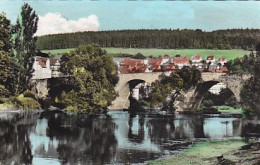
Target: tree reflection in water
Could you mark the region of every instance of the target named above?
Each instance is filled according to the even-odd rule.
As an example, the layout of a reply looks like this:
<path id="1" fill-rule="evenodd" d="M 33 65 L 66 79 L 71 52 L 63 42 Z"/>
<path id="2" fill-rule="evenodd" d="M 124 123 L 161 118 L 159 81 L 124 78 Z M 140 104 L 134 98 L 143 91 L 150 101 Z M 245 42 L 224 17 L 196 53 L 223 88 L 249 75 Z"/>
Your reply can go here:
<path id="1" fill-rule="evenodd" d="M 111 160 L 116 151 L 117 141 L 114 135 L 115 124 L 110 116 L 104 115 L 96 116 L 78 115 L 74 115 L 70 116 L 63 114 L 56 114 L 54 115 L 46 115 L 43 117 L 48 118 L 48 128 L 47 132 L 49 137 L 58 139 L 59 142 L 57 150 L 59 154 L 59 159 L 63 162 L 61 163 L 72 164 L 78 163 L 85 164 L 102 164 L 111 162 Z M 102 118 L 102 120 L 99 119 Z"/>
<path id="2" fill-rule="evenodd" d="M 31 150 L 31 143 L 29 139 L 29 133 L 35 124 L 35 120 L 31 120 L 33 114 L 25 113 L 21 113 L 17 114 L 7 115 L 6 116 L 5 118 L 1 118 L 0 123 L 0 164 L 12 164 L 16 165 L 25 164 L 32 164 L 32 160 L 33 158 Z"/>

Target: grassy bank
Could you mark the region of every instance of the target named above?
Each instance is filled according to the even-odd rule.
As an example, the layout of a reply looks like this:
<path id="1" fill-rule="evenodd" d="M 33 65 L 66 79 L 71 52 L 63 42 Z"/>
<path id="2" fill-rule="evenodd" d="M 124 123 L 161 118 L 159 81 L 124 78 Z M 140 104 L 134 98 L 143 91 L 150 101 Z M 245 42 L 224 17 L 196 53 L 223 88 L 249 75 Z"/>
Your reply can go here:
<path id="1" fill-rule="evenodd" d="M 121 48 L 102 48 L 104 49 L 110 54 L 116 54 L 120 53 L 133 54 L 133 55 L 139 53 L 139 52 L 146 56 L 148 56 L 152 55 L 155 57 L 162 56 L 166 54 L 170 56 L 174 56 L 177 54 L 183 55 L 187 55 L 189 57 L 193 56 L 195 54 L 199 54 L 204 58 L 208 55 L 214 55 L 218 58 L 222 56 L 226 57 L 229 60 L 233 59 L 237 57 L 241 57 L 245 55 L 245 54 L 249 54 L 249 51 L 243 50 L 234 49 L 228 50 L 223 50 L 203 49 L 158 49 L 152 48 L 154 49 L 149 49 Z M 74 48 L 69 48 L 71 49 L 62 49 L 46 50 L 42 50 L 43 52 L 53 54 L 53 55 L 62 54 L 74 50 Z"/>
<path id="2" fill-rule="evenodd" d="M 0 105 L 0 110 L 15 109 L 22 109 L 27 110 L 36 109 L 40 109 L 40 105 L 36 99 L 31 97 L 27 97 L 22 94 L 18 95 L 20 96 L 15 96 L 8 98 L 0 98 L 0 100 L 2 103 Z"/>
<path id="3" fill-rule="evenodd" d="M 243 114 L 243 112 L 242 108 L 235 108 L 228 106 L 213 106 L 218 109 L 219 112 L 224 113 L 239 114 Z"/>
<path id="4" fill-rule="evenodd" d="M 147 164 L 152 165 L 187 165 L 191 164 L 198 165 L 208 165 L 217 164 L 218 160 L 217 161 L 217 157 L 223 154 L 224 158 L 226 158 L 230 160 L 234 160 L 234 161 L 238 160 L 237 156 L 233 155 L 233 153 L 237 151 L 242 146 L 247 144 L 240 139 L 236 140 L 206 141 L 196 143 L 196 144 L 186 151 L 169 160 L 160 160 L 152 161 Z"/>

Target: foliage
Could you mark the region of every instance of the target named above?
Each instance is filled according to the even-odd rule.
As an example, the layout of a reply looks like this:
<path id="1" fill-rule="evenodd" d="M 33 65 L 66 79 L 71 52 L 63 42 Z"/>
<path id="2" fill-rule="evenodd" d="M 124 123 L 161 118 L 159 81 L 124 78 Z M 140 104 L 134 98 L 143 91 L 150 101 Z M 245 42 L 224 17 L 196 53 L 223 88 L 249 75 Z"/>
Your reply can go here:
<path id="1" fill-rule="evenodd" d="M 177 29 L 173 30 L 169 29 L 162 29 L 160 30 L 156 29 L 152 30 L 144 29 L 138 30 L 126 30 L 110 31 L 88 32 L 81 32 L 62 34 L 49 35 L 40 37 L 36 44 L 39 49 L 55 49 L 74 48 L 79 46 L 83 44 L 96 44 L 102 47 L 110 47 L 133 48 L 143 48 L 184 49 L 202 49 L 200 48 L 209 49 L 245 49 L 250 50 L 254 49 L 254 45 L 256 40 L 255 36 L 256 36 L 260 33 L 260 29 L 235 29 L 219 30 L 210 32 L 206 32 L 199 30 L 193 30 L 185 29 L 181 30 Z"/>
<path id="2" fill-rule="evenodd" d="M 14 97 L 12 100 L 12 101 L 15 105 L 16 107 L 21 108 L 27 110 L 38 109 L 40 108 L 40 104 L 33 98 L 29 97 L 26 97 L 22 94 L 21 93 L 18 97 Z"/>
<path id="3" fill-rule="evenodd" d="M 237 58 L 233 60 L 228 61 L 226 64 L 227 67 L 230 73 L 238 74 L 242 74 L 246 73 L 249 74 L 253 74 L 254 72 L 255 67 L 254 69 L 254 67 L 256 63 L 256 57 L 252 51 L 249 55 L 246 55 L 241 58 Z"/>
<path id="4" fill-rule="evenodd" d="M 111 56 L 107 55 L 105 51 L 96 46 L 90 45 L 86 46 L 83 46 L 68 54 L 63 55 L 61 59 L 61 69 L 64 74 L 70 75 L 67 79 L 62 82 L 61 86 L 65 87 L 59 91 L 59 102 L 65 105 L 69 109 L 74 111 L 87 112 L 96 112 L 104 110 L 109 105 L 116 95 L 114 87 L 118 81 L 116 69 Z"/>
<path id="5" fill-rule="evenodd" d="M 11 57 L 11 30 L 10 21 L 6 18 L 5 14 L 1 13 L 0 14 L 0 61 L 0 97 L 7 97 L 14 94 L 15 91 L 14 90 L 16 83 L 16 67 L 14 63 L 13 64 L 13 60 Z"/>
<path id="6" fill-rule="evenodd" d="M 260 47 L 260 43 L 257 47 L 256 51 L 257 51 L 256 55 L 256 59 L 254 65 L 253 64 L 254 70 L 253 75 L 244 85 L 240 93 L 241 100 L 242 106 L 245 111 L 245 113 L 249 116 L 256 114 L 260 115 Z"/>
<path id="7" fill-rule="evenodd" d="M 210 92 L 206 92 L 200 105 L 200 109 L 205 108 L 203 107 L 219 106 L 224 105 L 229 106 L 235 108 L 239 108 L 242 106 L 237 101 L 233 93 L 230 89 L 226 88 L 225 88 L 221 90 L 219 94 L 214 94 Z"/>
<path id="8" fill-rule="evenodd" d="M 31 57 L 35 56 L 36 48 L 35 44 L 36 42 L 36 38 L 32 36 L 37 32 L 38 17 L 35 13 L 35 11 L 26 3 L 22 6 L 20 16 L 18 17 L 16 25 L 14 27 L 15 34 L 14 35 L 14 50 L 15 48 L 14 54 L 16 59 L 16 63 L 17 63 L 19 67 L 18 84 L 17 88 L 16 89 L 17 93 L 19 93 L 23 92 L 26 88 L 30 78 L 32 70 L 31 70 L 33 62 L 33 58 Z"/>
<path id="9" fill-rule="evenodd" d="M 152 91 L 149 95 L 150 101 L 152 105 L 158 105 L 162 103 L 163 105 L 163 109 L 167 110 L 170 109 L 170 110 L 174 109 L 173 105 L 175 100 L 178 96 L 182 90 L 186 91 L 197 84 L 201 79 L 201 73 L 196 68 L 184 67 L 181 70 L 176 73 L 171 73 L 171 75 L 169 76 L 162 76 L 161 80 L 157 81 L 152 84 Z"/>

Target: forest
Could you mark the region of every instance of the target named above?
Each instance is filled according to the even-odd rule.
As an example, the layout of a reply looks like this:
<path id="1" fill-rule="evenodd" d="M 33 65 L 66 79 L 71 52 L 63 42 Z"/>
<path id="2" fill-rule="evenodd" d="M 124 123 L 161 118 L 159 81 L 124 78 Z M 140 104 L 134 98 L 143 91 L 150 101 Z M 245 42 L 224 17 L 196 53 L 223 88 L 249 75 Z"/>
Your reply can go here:
<path id="1" fill-rule="evenodd" d="M 230 29 L 213 31 L 209 32 L 203 31 L 199 29 L 195 30 L 183 29 L 184 30 L 176 29 L 175 30 L 169 29 L 154 30 L 146 29 L 142 29 L 138 30 L 117 30 L 113 31 L 81 32 L 61 34 L 48 35 L 44 36 L 39 36 L 36 45 L 38 49 L 44 50 L 57 49 L 74 48 L 82 45 L 91 44 L 95 44 L 101 47 L 110 47 L 133 48 L 151 48 L 174 49 L 202 49 L 200 48 L 209 49 L 240 49 L 251 50 L 255 49 L 256 42 L 256 38 L 260 33 L 260 29 Z"/>

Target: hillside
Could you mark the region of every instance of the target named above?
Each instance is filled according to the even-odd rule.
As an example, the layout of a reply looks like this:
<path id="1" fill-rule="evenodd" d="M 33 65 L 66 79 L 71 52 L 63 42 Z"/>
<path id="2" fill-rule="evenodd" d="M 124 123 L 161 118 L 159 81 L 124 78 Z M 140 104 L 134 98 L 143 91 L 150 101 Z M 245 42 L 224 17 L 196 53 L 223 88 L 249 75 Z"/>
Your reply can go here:
<path id="1" fill-rule="evenodd" d="M 193 56 L 195 54 L 199 54 L 204 58 L 208 55 L 214 55 L 218 58 L 222 56 L 226 57 L 229 60 L 233 59 L 237 57 L 241 57 L 245 55 L 245 54 L 249 54 L 251 52 L 244 50 L 238 50 L 234 49 L 230 50 L 224 50 L 196 49 L 138 49 L 130 48 L 132 49 L 118 48 L 102 48 L 104 49 L 111 55 L 115 57 L 119 54 L 130 54 L 135 55 L 133 54 L 141 53 L 146 56 L 148 56 L 152 55 L 155 57 L 166 55 L 166 54 L 170 56 L 174 56 L 177 54 L 183 55 L 187 55 L 189 57 Z M 43 52 L 53 54 L 51 55 L 56 55 L 65 53 L 75 49 L 56 49 L 54 50 L 42 50 Z"/>
<path id="2" fill-rule="evenodd" d="M 45 49 L 59 49 L 74 48 L 81 45 L 88 44 L 96 44 L 101 47 L 130 48 L 149 48 L 172 49 L 244 49 L 249 50 L 253 49 L 256 42 L 256 38 L 260 33 L 260 29 L 233 29 L 221 30 L 209 32 L 198 30 L 186 30 L 188 29 L 181 30 L 177 29 L 177 30 L 166 29 L 158 30 L 152 30 L 143 29 L 139 30 L 130 30 L 110 31 L 82 32 L 62 34 L 50 35 L 38 37 L 37 48 L 42 50 Z"/>

